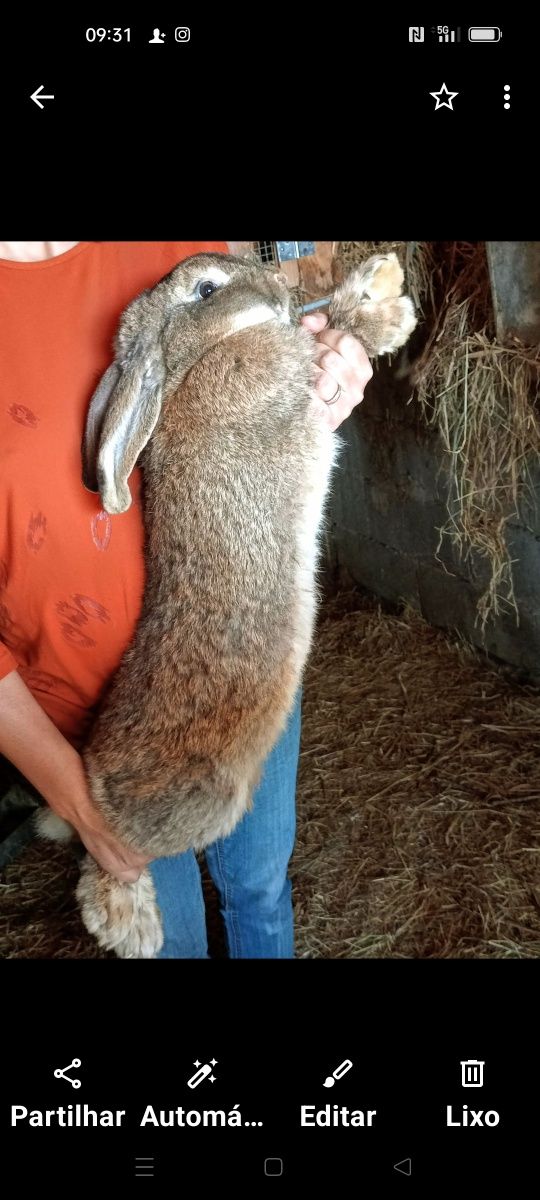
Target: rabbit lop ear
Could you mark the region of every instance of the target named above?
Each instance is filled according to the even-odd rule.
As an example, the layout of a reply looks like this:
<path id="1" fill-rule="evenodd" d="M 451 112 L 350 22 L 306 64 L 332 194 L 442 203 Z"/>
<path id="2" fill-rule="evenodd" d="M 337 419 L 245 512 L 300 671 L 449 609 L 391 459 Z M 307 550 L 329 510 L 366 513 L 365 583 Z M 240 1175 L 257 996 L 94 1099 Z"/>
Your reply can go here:
<path id="1" fill-rule="evenodd" d="M 82 446 L 83 476 L 83 483 L 85 488 L 93 492 L 99 492 L 97 477 L 97 458 L 104 417 L 109 398 L 120 377 L 120 368 L 114 362 L 104 373 L 92 397 L 88 411 Z"/>
<path id="2" fill-rule="evenodd" d="M 114 362 L 104 374 L 91 400 L 87 420 L 83 445 L 83 483 L 90 490 L 100 492 L 104 509 L 111 514 L 122 513 L 130 507 L 132 499 L 127 480 L 149 439 L 160 415 L 164 367 L 158 347 L 138 347 L 122 368 Z"/>

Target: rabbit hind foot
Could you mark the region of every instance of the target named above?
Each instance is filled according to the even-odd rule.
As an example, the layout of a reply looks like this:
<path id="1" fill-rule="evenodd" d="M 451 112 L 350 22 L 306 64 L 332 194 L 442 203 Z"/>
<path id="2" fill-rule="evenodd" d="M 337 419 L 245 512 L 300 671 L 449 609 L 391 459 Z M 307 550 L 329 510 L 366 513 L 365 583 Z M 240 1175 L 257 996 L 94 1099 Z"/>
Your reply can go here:
<path id="1" fill-rule="evenodd" d="M 100 869 L 89 856 L 83 863 L 80 880 L 77 889 L 77 897 L 84 925 L 103 949 L 114 951 L 119 958 L 155 958 L 163 945 L 163 931 L 153 883 L 149 871 L 145 869 L 135 883 L 122 883 Z"/>

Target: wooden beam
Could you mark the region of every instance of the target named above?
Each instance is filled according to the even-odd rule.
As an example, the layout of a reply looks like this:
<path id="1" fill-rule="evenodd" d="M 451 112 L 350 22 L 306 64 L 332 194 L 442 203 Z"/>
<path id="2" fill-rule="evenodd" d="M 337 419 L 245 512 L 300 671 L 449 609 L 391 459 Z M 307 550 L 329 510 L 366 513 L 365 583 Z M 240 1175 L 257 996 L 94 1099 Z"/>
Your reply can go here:
<path id="1" fill-rule="evenodd" d="M 517 342 L 527 345 L 540 344 L 540 242 L 507 242 L 486 242 L 496 323 L 497 337 L 502 343 Z"/>
<path id="2" fill-rule="evenodd" d="M 315 242 L 315 254 L 298 259 L 299 285 L 303 291 L 303 303 L 308 303 L 322 298 L 332 293 L 334 287 L 333 278 L 333 263 L 335 242 Z"/>

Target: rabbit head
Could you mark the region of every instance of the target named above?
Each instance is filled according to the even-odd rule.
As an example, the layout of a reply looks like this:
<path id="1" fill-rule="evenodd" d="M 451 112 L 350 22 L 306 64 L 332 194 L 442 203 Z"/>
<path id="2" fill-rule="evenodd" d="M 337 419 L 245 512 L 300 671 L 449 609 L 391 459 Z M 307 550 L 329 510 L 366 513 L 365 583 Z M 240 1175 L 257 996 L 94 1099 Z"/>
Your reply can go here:
<path id="1" fill-rule="evenodd" d="M 188 371 L 217 345 L 238 332 L 271 321 L 289 325 L 294 317 L 286 278 L 273 267 L 266 267 L 256 259 L 206 253 L 186 258 L 171 273 L 134 300 L 124 311 L 115 342 L 115 359 L 98 384 L 89 406 L 83 445 L 83 483 L 89 490 L 100 492 L 104 508 L 111 514 L 125 512 L 132 502 L 127 480 L 158 422 L 164 400 L 179 388 Z"/>

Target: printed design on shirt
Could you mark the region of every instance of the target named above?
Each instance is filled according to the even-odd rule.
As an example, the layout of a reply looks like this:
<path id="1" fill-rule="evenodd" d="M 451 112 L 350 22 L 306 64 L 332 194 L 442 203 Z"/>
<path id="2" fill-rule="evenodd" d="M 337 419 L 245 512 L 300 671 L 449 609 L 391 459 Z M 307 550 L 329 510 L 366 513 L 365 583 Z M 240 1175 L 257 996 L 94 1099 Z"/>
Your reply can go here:
<path id="1" fill-rule="evenodd" d="M 36 428 L 40 419 L 25 405 L 13 403 L 7 410 L 8 414 L 17 423 L 30 428 Z"/>
<path id="2" fill-rule="evenodd" d="M 75 694 L 82 703 L 87 703 L 87 698 L 83 691 L 71 682 L 41 669 L 20 667 L 19 672 L 30 691 L 41 691 L 50 692 L 57 695 L 63 693 L 71 699 Z"/>
<path id="3" fill-rule="evenodd" d="M 26 544 L 28 549 L 34 552 L 38 552 L 41 548 L 45 540 L 47 528 L 47 519 L 40 510 L 37 514 L 32 514 L 29 520 L 26 536 Z"/>
<path id="4" fill-rule="evenodd" d="M 56 689 L 64 682 L 61 678 L 43 670 L 33 668 L 27 669 L 23 668 L 20 673 L 24 678 L 25 683 L 31 688 L 40 689 Z"/>
<path id="5" fill-rule="evenodd" d="M 63 636 L 70 645 L 82 648 L 90 648 L 96 646 L 96 641 L 87 635 L 83 634 L 81 630 L 68 623 L 61 623 L 60 628 Z"/>
<path id="6" fill-rule="evenodd" d="M 111 516 L 104 510 L 102 510 L 92 518 L 91 525 L 91 531 L 93 540 L 98 550 L 105 551 L 108 547 L 110 542 L 112 530 L 112 523 Z"/>
<path id="7" fill-rule="evenodd" d="M 0 560 L 0 591 L 4 589 L 7 585 L 8 577 L 8 569 L 7 564 L 4 560 Z"/>
<path id="8" fill-rule="evenodd" d="M 61 619 L 60 626 L 63 637 L 70 645 L 82 648 L 90 648 L 96 645 L 96 640 L 90 636 L 88 632 L 83 632 L 90 621 L 97 620 L 103 624 L 110 620 L 109 610 L 99 602 L 88 596 L 79 593 L 71 596 L 69 601 L 65 600 L 59 601 L 56 605 L 56 611 Z"/>
<path id="9" fill-rule="evenodd" d="M 84 626 L 87 622 L 87 617 L 82 611 L 67 601 L 61 601 L 56 604 L 56 612 L 62 617 L 68 618 L 69 622 L 77 627 Z"/>
<path id="10" fill-rule="evenodd" d="M 87 596 L 79 594 L 75 594 L 73 598 L 78 608 L 84 613 L 86 617 L 94 617 L 103 623 L 110 621 L 110 613 L 101 603 Z"/>

